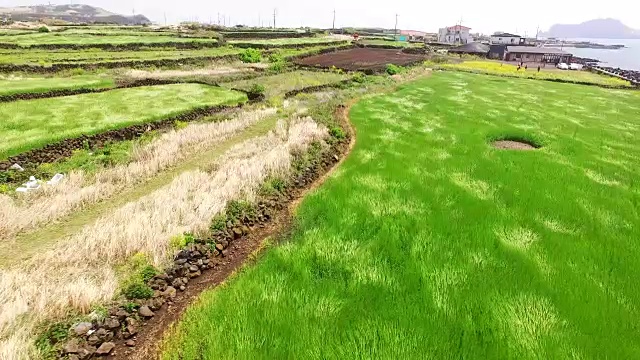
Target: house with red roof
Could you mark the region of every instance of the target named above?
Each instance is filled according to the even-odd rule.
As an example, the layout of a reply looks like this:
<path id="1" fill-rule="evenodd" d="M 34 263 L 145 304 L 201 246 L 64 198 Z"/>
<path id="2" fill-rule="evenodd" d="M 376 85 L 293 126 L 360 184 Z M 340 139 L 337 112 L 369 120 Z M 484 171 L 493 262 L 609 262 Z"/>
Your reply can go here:
<path id="1" fill-rule="evenodd" d="M 471 28 L 464 26 L 460 25 L 451 26 L 439 29 L 438 38 L 438 42 L 444 43 L 455 44 L 465 44 L 473 42 L 473 38 L 471 37 L 470 32 Z"/>

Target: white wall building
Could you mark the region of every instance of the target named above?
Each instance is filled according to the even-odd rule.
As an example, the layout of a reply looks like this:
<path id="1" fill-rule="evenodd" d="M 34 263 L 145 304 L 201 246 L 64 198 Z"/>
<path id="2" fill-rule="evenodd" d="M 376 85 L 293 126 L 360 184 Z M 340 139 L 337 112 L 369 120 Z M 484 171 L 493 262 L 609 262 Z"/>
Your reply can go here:
<path id="1" fill-rule="evenodd" d="M 455 44 L 465 44 L 473 42 L 473 38 L 471 37 L 469 32 L 471 28 L 459 25 L 448 27 L 439 29 L 438 38 L 438 42 L 444 43 Z"/>
<path id="2" fill-rule="evenodd" d="M 525 39 L 518 35 L 507 33 L 499 33 L 492 35 L 490 40 L 490 44 L 495 45 L 519 45 L 523 43 Z"/>

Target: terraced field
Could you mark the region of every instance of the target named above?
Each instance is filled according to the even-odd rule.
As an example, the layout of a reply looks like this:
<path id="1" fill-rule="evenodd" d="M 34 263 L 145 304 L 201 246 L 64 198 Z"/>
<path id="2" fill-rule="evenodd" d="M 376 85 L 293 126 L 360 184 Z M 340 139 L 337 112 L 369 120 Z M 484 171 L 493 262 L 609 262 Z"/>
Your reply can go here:
<path id="1" fill-rule="evenodd" d="M 234 48 L 220 47 L 222 48 L 185 50 L 169 49 L 158 49 L 138 51 L 106 51 L 98 49 L 70 50 L 31 50 L 27 51 L 21 50 L 0 50 L 0 64 L 11 64 L 46 65 L 54 63 L 76 63 L 80 66 L 84 63 L 118 61 L 150 60 L 187 58 L 198 57 L 214 57 L 234 54 L 238 54 L 243 50 Z"/>
<path id="2" fill-rule="evenodd" d="M 0 77 L 0 96 L 4 96 L 23 93 L 40 93 L 49 92 L 54 90 L 87 89 L 109 88 L 116 85 L 113 79 L 105 76 L 85 75 L 83 76 L 68 77 L 63 79 L 50 77 L 49 78 L 16 76 L 6 77 Z"/>
<path id="3" fill-rule="evenodd" d="M 635 140 L 640 134 L 638 118 L 640 94 L 592 87 L 468 74 L 440 72 L 385 95 L 368 96 L 351 108 L 350 117 L 359 136 L 353 153 L 328 183 L 304 201 L 297 216 L 294 234 L 221 287 L 204 293 L 171 334 L 164 349 L 164 359 L 265 358 L 453 358 L 636 358 L 640 356 L 637 340 L 640 296 L 634 276 L 639 265 L 638 186 L 640 148 Z M 523 139 L 542 147 L 534 151 L 502 150 L 491 147 L 493 139 Z"/>
<path id="4" fill-rule="evenodd" d="M 105 93 L 77 95 L 61 98 L 31 100 L 0 104 L 0 115 L 3 119 L 0 130 L 3 141 L 0 145 L 0 159 L 2 159 L 69 138 L 98 133 L 131 125 L 154 121 L 173 116 L 200 107 L 238 104 L 246 100 L 245 94 L 199 84 L 177 84 L 169 85 L 113 90 Z"/>
<path id="5" fill-rule="evenodd" d="M 137 44 L 141 43 L 146 44 L 157 44 L 173 42 L 176 43 L 214 43 L 217 41 L 213 39 L 187 38 L 158 36 L 150 35 L 125 35 L 103 36 L 94 36 L 87 34 L 44 33 L 35 33 L 16 36 L 0 36 L 0 43 L 13 44 L 26 47 L 41 45 L 66 44 L 71 45 L 78 45 L 107 44 L 120 45 L 133 43 Z"/>
<path id="6" fill-rule="evenodd" d="M 0 50 L 0 244 L 0 360 L 92 358 L 104 354 L 116 359 L 395 358 L 639 358 L 638 326 L 640 295 L 634 283 L 640 252 L 637 246 L 640 193 L 634 181 L 639 174 L 640 96 L 637 91 L 604 89 L 616 80 L 583 72 L 564 75 L 595 86 L 560 84 L 571 79 L 515 74 L 512 68 L 483 63 L 436 64 L 447 71 L 432 71 L 424 56 L 377 49 L 342 50 L 350 45 L 325 37 L 235 41 L 223 47 L 180 51 L 181 44 L 161 45 L 168 40 L 213 42 L 213 28 L 192 26 L 158 32 L 142 27 L 53 27 L 49 34 L 0 29 L 0 40 L 12 38 L 15 44 L 68 45 L 69 49 L 46 50 L 31 48 Z M 327 52 L 327 56 L 307 58 L 308 65 L 341 66 L 349 70 L 382 70 L 369 75 L 334 70 L 295 70 L 292 60 Z M 224 29 L 240 38 L 259 30 L 265 38 L 292 30 Z M 403 66 L 394 77 L 382 72 L 393 61 Z M 127 44 L 148 43 L 133 52 Z M 165 79 L 176 84 L 146 86 Z M 469 73 L 495 73 L 500 77 Z"/>

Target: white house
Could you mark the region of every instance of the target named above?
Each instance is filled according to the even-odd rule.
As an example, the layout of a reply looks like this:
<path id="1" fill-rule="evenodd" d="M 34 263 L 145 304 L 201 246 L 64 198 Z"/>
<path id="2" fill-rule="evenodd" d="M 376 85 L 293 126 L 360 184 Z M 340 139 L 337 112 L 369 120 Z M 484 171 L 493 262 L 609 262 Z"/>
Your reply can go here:
<path id="1" fill-rule="evenodd" d="M 518 35 L 507 33 L 497 33 L 492 35 L 490 40 L 490 44 L 495 45 L 519 45 L 523 44 L 525 39 Z"/>
<path id="2" fill-rule="evenodd" d="M 444 43 L 455 44 L 466 44 L 474 41 L 472 37 L 471 37 L 469 32 L 471 28 L 459 25 L 439 29 L 438 38 L 438 42 Z"/>

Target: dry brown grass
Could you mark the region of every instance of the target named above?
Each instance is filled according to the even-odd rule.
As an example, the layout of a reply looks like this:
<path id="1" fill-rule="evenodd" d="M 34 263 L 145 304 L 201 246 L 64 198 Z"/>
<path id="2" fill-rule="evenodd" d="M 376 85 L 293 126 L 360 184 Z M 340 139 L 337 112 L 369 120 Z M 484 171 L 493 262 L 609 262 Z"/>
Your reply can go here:
<path id="1" fill-rule="evenodd" d="M 32 327 L 42 320 L 63 317 L 71 309 L 87 312 L 93 304 L 109 301 L 117 292 L 117 280 L 113 267 L 140 252 L 147 254 L 159 267 L 170 261 L 174 251 L 170 246 L 170 239 L 186 231 L 198 233 L 206 230 L 213 216 L 223 210 L 229 200 L 241 197 L 250 197 L 268 175 L 275 173 L 286 173 L 290 170 L 291 153 L 303 149 L 313 141 L 327 136 L 326 128 L 317 125 L 311 118 L 295 119 L 288 127 L 283 121 L 279 123 L 276 130 L 265 136 L 252 139 L 235 147 L 225 154 L 217 169 L 211 173 L 198 170 L 183 173 L 170 184 L 141 199 L 127 204 L 89 225 L 66 241 L 18 266 L 0 273 L 0 359 L 22 359 L 34 356 Z"/>
<path id="2" fill-rule="evenodd" d="M 192 155 L 223 141 L 254 124 L 277 112 L 274 108 L 241 113 L 236 119 L 217 123 L 192 124 L 183 129 L 168 132 L 149 144 L 134 149 L 134 154 L 132 162 L 103 170 L 94 175 L 90 176 L 81 171 L 71 172 L 62 183 L 54 187 L 43 186 L 42 190 L 28 194 L 20 200 L 0 194 L 0 240 L 8 239 L 22 231 L 35 228 L 53 221 L 98 201 L 106 199 L 127 187 L 132 186 L 178 163 Z"/>
<path id="3" fill-rule="evenodd" d="M 127 77 L 138 79 L 145 79 L 149 78 L 156 79 L 162 79 L 191 76 L 207 76 L 226 75 L 249 71 L 253 71 L 253 69 L 243 65 L 239 65 L 235 66 L 216 66 L 215 68 L 207 69 L 181 70 L 162 70 L 150 71 L 133 69 L 126 72 Z"/>

